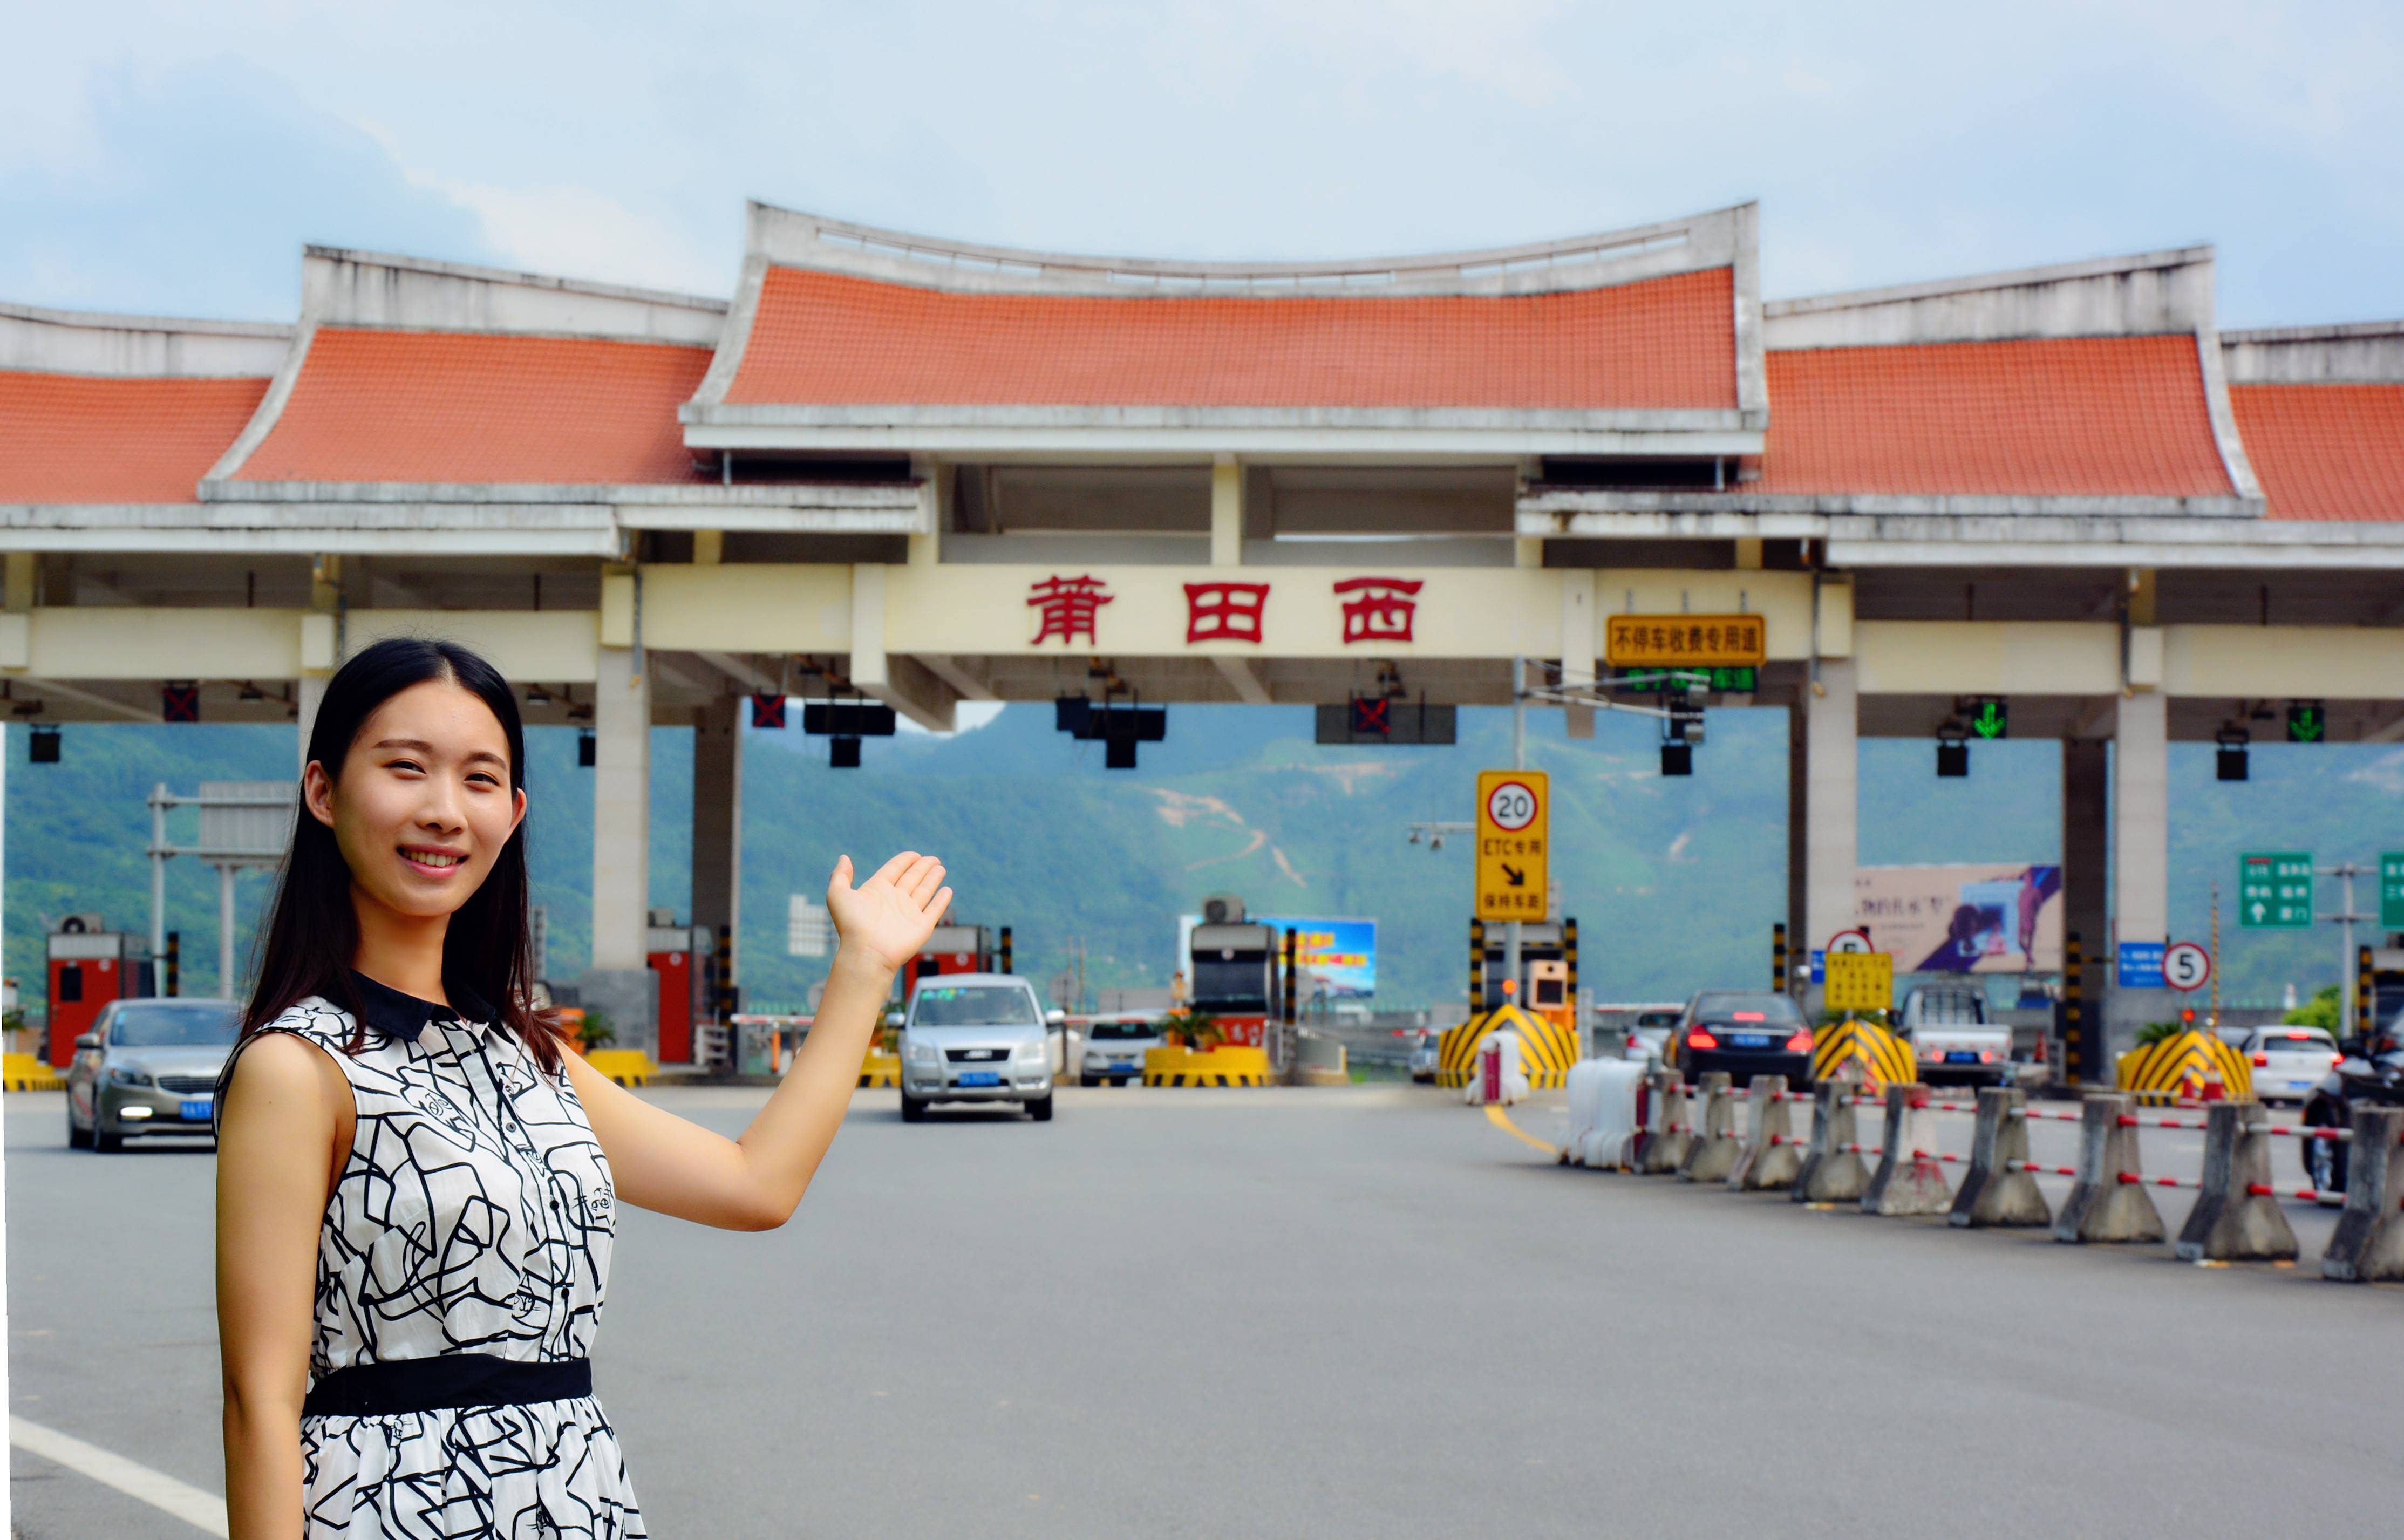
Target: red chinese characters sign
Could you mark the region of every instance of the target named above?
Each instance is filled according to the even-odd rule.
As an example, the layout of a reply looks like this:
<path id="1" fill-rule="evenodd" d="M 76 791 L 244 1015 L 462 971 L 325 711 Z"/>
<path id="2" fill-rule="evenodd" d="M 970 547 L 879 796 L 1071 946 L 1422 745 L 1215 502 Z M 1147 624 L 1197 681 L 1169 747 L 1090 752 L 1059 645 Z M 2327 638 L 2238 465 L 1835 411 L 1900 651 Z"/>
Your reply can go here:
<path id="1" fill-rule="evenodd" d="M 1341 600 L 1344 622 L 1342 640 L 1346 644 L 1389 641 L 1413 642 L 1417 596 L 1424 582 L 1420 581 L 1365 576 L 1334 583 L 1333 593 Z"/>
<path id="2" fill-rule="evenodd" d="M 1263 639 L 1263 614 L 1271 585 L 1265 582 L 1212 581 L 1183 584 L 1188 607 L 1187 643 L 1219 640 L 1262 643 Z"/>
<path id="3" fill-rule="evenodd" d="M 1039 609 L 1041 623 L 1034 645 L 1056 637 L 1071 646 L 1080 635 L 1089 642 L 1097 640 L 1095 629 L 1097 608 L 1114 601 L 1102 581 L 1087 575 L 1066 579 L 1056 575 L 1031 585 L 1027 604 Z"/>

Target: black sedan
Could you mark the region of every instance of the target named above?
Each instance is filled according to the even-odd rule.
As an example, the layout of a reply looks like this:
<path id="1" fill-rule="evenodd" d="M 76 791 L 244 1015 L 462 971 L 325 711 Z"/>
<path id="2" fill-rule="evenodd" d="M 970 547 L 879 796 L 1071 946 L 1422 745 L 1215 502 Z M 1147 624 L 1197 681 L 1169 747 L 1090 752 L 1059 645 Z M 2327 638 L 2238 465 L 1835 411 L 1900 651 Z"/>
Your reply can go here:
<path id="1" fill-rule="evenodd" d="M 2404 1107 L 2404 1014 L 2382 1027 L 2367 1034 L 2346 1040 L 2341 1046 L 2341 1058 L 2305 1099 L 2301 1122 L 2308 1127 L 2349 1128 L 2355 1106 Z M 2347 1181 L 2349 1146 L 2341 1141 L 2308 1137 L 2301 1140 L 2301 1160 L 2315 1188 L 2332 1194 L 2344 1191 Z"/>
<path id="2" fill-rule="evenodd" d="M 1703 1075 L 1719 1070 L 1728 1072 L 1735 1087 L 1746 1087 L 1756 1075 L 1785 1075 L 1790 1090 L 1808 1090 L 1812 1083 L 1813 1033 L 1808 1021 L 1792 998 L 1780 993 L 1707 989 L 1690 999 L 1665 1047 L 1664 1063 L 1679 1069 L 1687 1084 L 1698 1084 Z"/>

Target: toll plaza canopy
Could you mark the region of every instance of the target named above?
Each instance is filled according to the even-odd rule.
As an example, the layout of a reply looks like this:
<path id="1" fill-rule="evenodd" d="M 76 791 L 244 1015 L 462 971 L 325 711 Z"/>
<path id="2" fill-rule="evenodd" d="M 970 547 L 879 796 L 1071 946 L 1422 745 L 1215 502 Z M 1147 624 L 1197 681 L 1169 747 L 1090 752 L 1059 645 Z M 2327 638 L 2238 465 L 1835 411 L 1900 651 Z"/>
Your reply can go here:
<path id="1" fill-rule="evenodd" d="M 329 670 L 376 636 L 444 632 L 482 649 L 527 690 L 529 721 L 581 724 L 595 735 L 594 988 L 643 966 L 649 723 L 695 723 L 705 735 L 696 814 L 730 800 L 743 695 L 873 701 L 941 729 L 962 700 L 1502 703 L 1517 658 L 1548 688 L 1588 685 L 1639 661 L 1721 662 L 1714 699 L 1791 710 L 1790 922 L 1815 945 L 1852 916 L 1857 736 L 1955 735 L 1976 701 L 2008 700 L 2010 731 L 2063 742 L 2068 927 L 2091 938 L 2164 935 L 2166 744 L 2247 738 L 2305 701 L 2337 739 L 2404 740 L 2404 322 L 2221 331 L 2207 246 L 1813 297 L 1762 300 L 1754 204 L 1600 235 L 1423 257 L 1250 263 L 1078 256 L 937 240 L 755 203 L 729 296 L 706 298 L 329 247 L 308 247 L 289 324 L 215 322 L 0 307 L 0 675 L 21 721 L 160 721 L 165 684 L 195 687 L 203 720 L 307 721 Z M 694 924 L 732 913 L 734 854 L 697 835 Z"/>

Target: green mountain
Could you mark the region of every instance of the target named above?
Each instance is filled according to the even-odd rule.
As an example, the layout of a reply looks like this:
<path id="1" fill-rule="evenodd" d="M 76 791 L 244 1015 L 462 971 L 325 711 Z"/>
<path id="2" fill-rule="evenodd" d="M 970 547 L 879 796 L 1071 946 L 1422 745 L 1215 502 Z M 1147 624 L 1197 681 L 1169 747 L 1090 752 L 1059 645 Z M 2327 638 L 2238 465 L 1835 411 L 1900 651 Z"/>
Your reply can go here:
<path id="1" fill-rule="evenodd" d="M 1456 998 L 1464 987 L 1469 846 L 1407 844 L 1409 820 L 1468 819 L 1475 770 L 1508 763 L 1508 713 L 1464 708 L 1457 748 L 1318 748 L 1304 707 L 1180 707 L 1135 773 L 1103 771 L 1098 749 L 1055 734 L 1048 707 L 1014 707 L 974 732 L 869 742 L 860 771 L 828 769 L 823 743 L 793 732 L 752 734 L 746 749 L 744 940 L 747 1001 L 762 1008 L 801 1002 L 824 963 L 784 955 L 788 897 L 818 896 L 838 853 L 868 864 L 904 846 L 941 853 L 950 864 L 961 918 L 1013 926 L 1021 971 L 1049 976 L 1082 942 L 1089 987 L 1164 984 L 1174 963 L 1175 919 L 1210 892 L 1237 892 L 1258 912 L 1368 917 L 1379 921 L 1379 1003 L 1406 1006 Z M 1673 999 L 1704 983 L 1766 980 L 1770 927 L 1784 908 L 1785 727 L 1777 709 L 1714 710 L 1693 778 L 1660 777 L 1650 720 L 1604 715 L 1593 740 L 1566 740 L 1557 712 L 1531 713 L 1529 761 L 1554 777 L 1554 875 L 1581 926 L 1584 976 L 1602 999 Z M 135 931 L 148 926 L 147 791 L 158 781 L 189 792 L 203 778 L 272 778 L 291 774 L 291 730 L 225 726 L 68 725 L 60 764 L 27 764 L 21 728 L 7 734 L 6 968 L 39 1000 L 42 936 L 58 915 L 91 911 Z M 2215 782 L 2209 746 L 2179 745 L 2172 758 L 2173 930 L 2201 939 L 2209 931 L 2209 883 L 2222 880 L 2224 972 L 2229 997 L 2271 1001 L 2291 980 L 2306 992 L 2339 974 L 2335 928 L 2277 934 L 2236 931 L 2231 889 L 2238 850 L 2280 847 L 2374 862 L 2380 847 L 2404 847 L 2404 748 L 2259 746 L 2249 783 Z M 1867 862 L 2053 860 L 2059 852 L 2059 753 L 2050 742 L 1978 744 L 1968 779 L 1936 780 L 1928 743 L 1873 740 L 1863 745 L 1862 858 Z M 572 978 L 589 953 L 590 772 L 577 768 L 571 731 L 530 733 L 528 842 L 537 898 L 550 913 L 552 973 Z M 652 902 L 687 912 L 691 735 L 655 732 Z M 169 864 L 169 925 L 183 934 L 188 991 L 216 988 L 216 875 L 181 859 Z M 254 874 L 238 888 L 243 956 L 270 884 Z"/>

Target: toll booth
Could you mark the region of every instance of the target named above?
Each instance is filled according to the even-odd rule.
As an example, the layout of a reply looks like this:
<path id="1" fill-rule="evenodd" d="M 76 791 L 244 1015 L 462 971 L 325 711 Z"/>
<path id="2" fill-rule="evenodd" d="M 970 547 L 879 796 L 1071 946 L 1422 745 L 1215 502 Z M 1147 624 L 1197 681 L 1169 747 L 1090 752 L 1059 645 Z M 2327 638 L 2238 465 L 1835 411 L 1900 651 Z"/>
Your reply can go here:
<path id="1" fill-rule="evenodd" d="M 1011 928 L 947 923 L 935 927 L 924 950 L 911 961 L 902 980 L 905 1001 L 922 979 L 943 975 L 973 973 L 1007 973 L 1011 971 Z"/>
<path id="2" fill-rule="evenodd" d="M 68 916 L 48 938 L 48 1044 L 49 1064 L 63 1068 L 74 1057 L 76 1037 L 91 1030 L 101 1012 L 115 1000 L 149 996 L 152 990 L 149 949 L 146 938 L 107 931 L 99 916 Z"/>
<path id="3" fill-rule="evenodd" d="M 1516 989 L 1506 993 L 1502 987 L 1506 975 L 1507 929 L 1503 924 L 1471 921 L 1471 1013 L 1477 1015 L 1509 1002 L 1553 1018 L 1573 1029 L 1578 988 L 1577 922 L 1572 917 L 1557 922 L 1521 922 L 1521 973 Z"/>
<path id="4" fill-rule="evenodd" d="M 2404 1040 L 2404 944 L 2359 949 L 2356 985 L 2358 1030 L 2365 1035 Z M 2391 942 L 2404 942 L 2404 937 L 2390 937 Z"/>
<path id="5" fill-rule="evenodd" d="M 1222 895 L 1206 900 L 1202 922 L 1193 929 L 1189 945 L 1190 1009 L 1211 1016 L 1229 1043 L 1265 1048 L 1268 1024 L 1282 1008 L 1280 983 L 1281 934 L 1277 927 L 1249 921 L 1241 899 Z"/>
<path id="6" fill-rule="evenodd" d="M 716 974 L 715 940 L 707 927 L 653 924 L 647 931 L 647 964 L 658 976 L 657 1016 L 658 1062 L 664 1063 L 693 1063 L 696 1029 L 702 1022 L 715 1019 L 712 987 Z"/>

